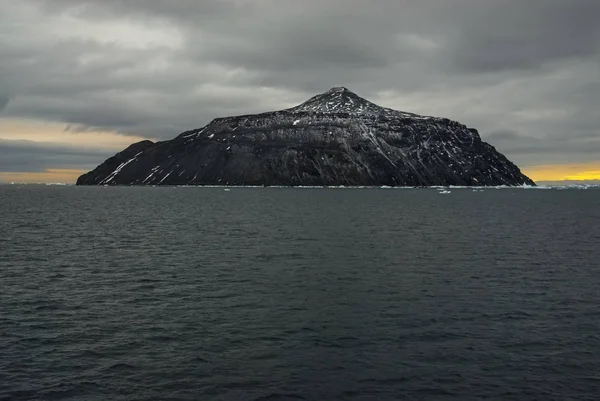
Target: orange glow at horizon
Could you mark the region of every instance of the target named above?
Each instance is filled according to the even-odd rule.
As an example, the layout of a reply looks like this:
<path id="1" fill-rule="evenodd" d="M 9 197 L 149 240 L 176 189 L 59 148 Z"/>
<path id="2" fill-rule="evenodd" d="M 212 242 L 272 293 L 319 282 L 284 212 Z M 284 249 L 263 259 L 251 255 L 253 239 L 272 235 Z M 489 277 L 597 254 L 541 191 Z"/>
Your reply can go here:
<path id="1" fill-rule="evenodd" d="M 75 183 L 79 176 L 87 172 L 86 170 L 70 169 L 46 169 L 45 171 L 39 172 L 0 172 L 0 182 L 5 182 L 26 183 L 30 184 L 39 183 Z"/>
<path id="2" fill-rule="evenodd" d="M 573 181 L 596 180 L 600 180 L 600 161 L 595 162 L 564 164 L 531 166 L 523 168 L 521 171 L 535 181 Z"/>

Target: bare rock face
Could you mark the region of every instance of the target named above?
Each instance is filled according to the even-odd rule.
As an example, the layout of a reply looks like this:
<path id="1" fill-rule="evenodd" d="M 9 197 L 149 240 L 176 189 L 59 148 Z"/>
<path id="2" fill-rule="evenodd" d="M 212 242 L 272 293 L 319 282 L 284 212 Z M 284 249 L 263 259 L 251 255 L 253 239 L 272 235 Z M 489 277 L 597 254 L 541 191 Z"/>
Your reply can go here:
<path id="1" fill-rule="evenodd" d="M 143 141 L 132 145 L 76 180 L 78 185 L 253 185 L 312 186 L 435 186 L 458 185 L 464 186 L 535 185 L 532 180 L 522 174 L 518 168 L 492 146 L 482 141 L 477 131 L 450 119 L 422 116 L 381 107 L 362 98 L 346 88 L 333 88 L 293 108 L 260 114 L 215 119 L 205 127 L 185 132 L 171 140 L 160 142 Z"/>

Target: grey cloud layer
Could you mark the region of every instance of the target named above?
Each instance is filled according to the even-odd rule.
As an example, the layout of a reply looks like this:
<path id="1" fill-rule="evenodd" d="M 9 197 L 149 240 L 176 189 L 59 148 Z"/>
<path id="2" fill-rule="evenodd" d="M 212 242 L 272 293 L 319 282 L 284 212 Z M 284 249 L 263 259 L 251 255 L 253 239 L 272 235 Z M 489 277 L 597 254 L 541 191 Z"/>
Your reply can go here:
<path id="1" fill-rule="evenodd" d="M 8 96 L 2 95 L 0 95 L 0 112 L 4 110 L 7 107 L 9 100 Z"/>
<path id="2" fill-rule="evenodd" d="M 143 0 L 118 1 L 114 0 L 24 0 L 20 3 L 2 0 L 5 20 L 22 21 L 0 27 L 0 108 L 5 116 L 37 118 L 160 138 L 171 138 L 179 132 L 204 125 L 214 117 L 284 108 L 335 85 L 344 85 L 372 100 L 387 106 L 425 114 L 446 116 L 473 126 L 519 164 L 531 164 L 596 160 L 600 157 L 591 151 L 600 147 L 600 122 L 596 114 L 600 99 L 600 23 L 600 3 L 596 0 L 379 0 L 370 2 L 355 0 L 309 0 L 301 2 L 274 0 L 173 1 Z M 55 36 L 57 27 L 48 22 L 66 17 L 101 28 L 96 36 Z M 108 32 L 124 20 L 141 28 L 127 44 L 101 40 L 103 24 Z M 144 41 L 144 32 L 164 34 L 156 43 L 135 46 L 135 40 Z M 490 135 L 511 130 L 519 134 L 511 136 Z"/>
<path id="3" fill-rule="evenodd" d="M 6 140 L 0 139 L 0 172 L 39 172 L 49 169 L 60 169 L 64 168 L 73 169 L 91 169 L 115 153 L 108 150 L 84 149 L 49 143 L 44 143 L 21 140 Z"/>

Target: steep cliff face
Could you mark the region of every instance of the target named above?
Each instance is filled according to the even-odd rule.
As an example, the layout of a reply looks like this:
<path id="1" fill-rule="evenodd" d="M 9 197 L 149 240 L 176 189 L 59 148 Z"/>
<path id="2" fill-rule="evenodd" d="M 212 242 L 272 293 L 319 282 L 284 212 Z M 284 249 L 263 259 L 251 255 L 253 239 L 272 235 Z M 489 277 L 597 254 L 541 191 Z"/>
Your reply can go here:
<path id="1" fill-rule="evenodd" d="M 134 144 L 78 179 L 77 185 L 241 185 L 338 186 L 425 186 L 448 185 L 485 186 L 535 184 L 492 146 L 482 141 L 477 131 L 449 119 L 422 116 L 381 107 L 362 98 L 345 88 L 334 88 L 290 109 L 260 114 L 215 119 L 205 127 L 185 132 L 170 141 L 153 143 L 145 141 Z"/>

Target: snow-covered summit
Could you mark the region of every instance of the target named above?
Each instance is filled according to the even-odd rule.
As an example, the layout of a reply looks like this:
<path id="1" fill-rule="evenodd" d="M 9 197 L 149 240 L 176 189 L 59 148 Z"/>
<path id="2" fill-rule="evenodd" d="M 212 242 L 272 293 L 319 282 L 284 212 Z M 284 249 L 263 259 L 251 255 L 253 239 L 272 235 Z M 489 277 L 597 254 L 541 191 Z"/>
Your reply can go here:
<path id="1" fill-rule="evenodd" d="M 305 102 L 288 110 L 292 112 L 306 112 L 329 113 L 345 113 L 361 115 L 381 115 L 392 114 L 396 116 L 413 117 L 422 117 L 415 114 L 398 111 L 380 106 L 361 97 L 352 91 L 345 87 L 334 87 L 323 93 L 314 96 Z"/>

